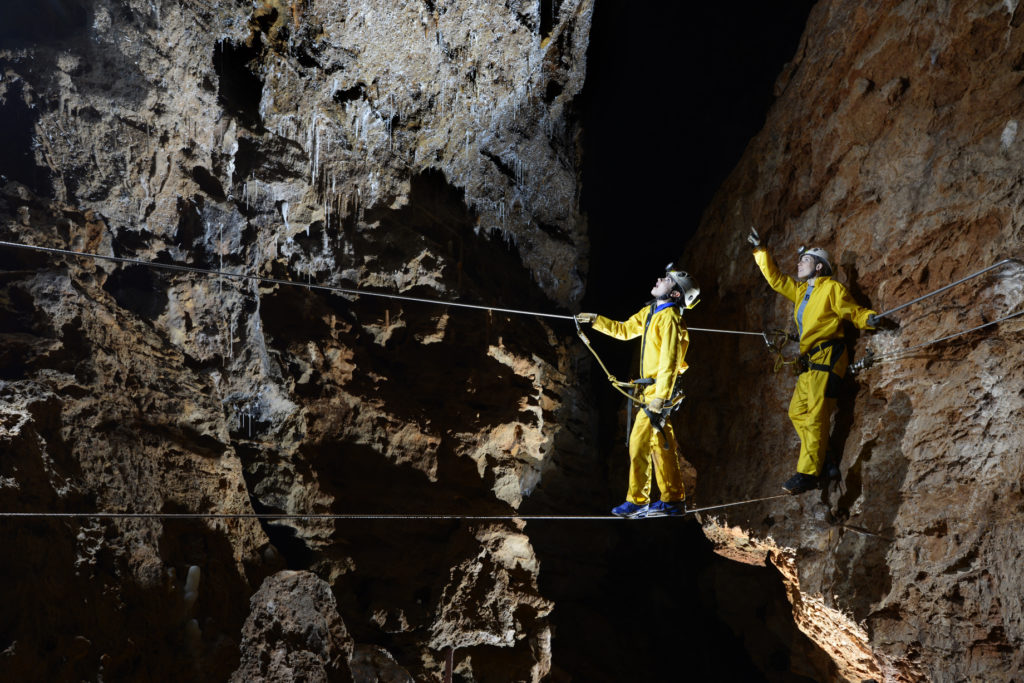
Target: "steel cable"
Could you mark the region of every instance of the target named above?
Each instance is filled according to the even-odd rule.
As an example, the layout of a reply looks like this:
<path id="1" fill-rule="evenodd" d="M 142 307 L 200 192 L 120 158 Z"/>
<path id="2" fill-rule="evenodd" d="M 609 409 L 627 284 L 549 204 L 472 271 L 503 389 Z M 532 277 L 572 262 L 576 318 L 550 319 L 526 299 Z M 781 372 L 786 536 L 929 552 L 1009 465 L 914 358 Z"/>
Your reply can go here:
<path id="1" fill-rule="evenodd" d="M 191 266 L 163 263 L 54 248 L 0 241 L 0 245 L 23 249 L 82 258 L 89 258 L 176 271 L 218 276 L 288 286 L 292 286 L 321 291 L 359 296 L 364 296 L 481 310 L 512 314 L 561 319 L 574 319 L 573 315 L 556 314 L 471 304 L 459 302 L 407 296 L 388 293 L 293 281 L 256 275 L 211 269 L 203 269 Z"/>
<path id="2" fill-rule="evenodd" d="M 406 514 L 366 513 L 206 513 L 112 512 L 0 512 L 0 518 L 41 519 L 49 518 L 66 519 L 143 519 L 166 520 L 251 520 L 284 521 L 298 520 L 311 521 L 362 520 L 366 521 L 383 520 L 471 521 L 508 521 L 512 520 L 535 521 L 582 521 L 627 519 L 614 515 L 545 515 L 541 514 L 503 515 Z M 751 499 L 685 510 L 682 516 L 723 508 L 772 500 L 791 495 L 785 493 L 767 497 Z"/>
<path id="3" fill-rule="evenodd" d="M 869 355 L 851 367 L 856 372 L 867 368 L 875 364 L 899 360 L 910 355 L 915 351 L 928 346 L 953 339 L 1020 316 L 1024 315 L 1024 309 L 1014 313 L 975 327 L 931 340 L 906 348 L 878 355 Z"/>
<path id="4" fill-rule="evenodd" d="M 949 284 L 905 303 L 883 312 L 877 314 L 877 318 L 886 317 L 895 312 L 933 296 L 972 279 L 985 273 L 1010 263 L 1022 264 L 1017 258 L 1007 258 L 992 265 Z"/>
<path id="5" fill-rule="evenodd" d="M 535 317 L 542 317 L 565 320 L 577 320 L 575 315 L 558 314 L 465 303 L 461 302 L 416 297 L 373 291 L 301 282 L 215 269 L 205 269 L 186 265 L 156 262 L 48 247 L 23 244 L 0 240 L 0 246 L 80 258 L 87 258 L 174 271 L 232 278 L 286 286 L 292 286 L 314 290 L 358 296 L 365 296 L 420 303 L 464 308 Z M 762 336 L 761 332 L 755 332 L 691 327 L 690 330 L 717 333 Z"/>

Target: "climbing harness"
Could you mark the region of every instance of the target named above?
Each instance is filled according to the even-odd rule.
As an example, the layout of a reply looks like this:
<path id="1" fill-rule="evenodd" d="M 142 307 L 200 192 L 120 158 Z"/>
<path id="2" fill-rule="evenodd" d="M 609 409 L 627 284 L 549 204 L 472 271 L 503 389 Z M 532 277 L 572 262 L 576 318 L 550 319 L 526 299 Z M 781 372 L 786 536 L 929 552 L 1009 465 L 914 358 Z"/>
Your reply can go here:
<path id="1" fill-rule="evenodd" d="M 642 397 L 642 387 L 655 383 L 655 378 L 641 378 L 629 381 L 620 381 L 608 370 L 607 366 L 593 347 L 577 318 L 573 317 L 578 336 L 597 361 L 613 388 L 627 398 L 629 402 L 643 409 L 655 427 L 660 432 L 665 419 L 680 406 L 685 398 L 685 396 L 677 375 L 669 400 L 665 402 L 660 418 L 655 418 L 652 412 L 647 408 L 647 404 L 638 394 Z M 641 342 L 641 352 L 640 367 L 643 368 L 643 355 L 646 339 L 647 330 L 655 313 L 674 304 L 666 304 L 658 307 L 656 303 L 651 305 L 645 324 Z M 627 425 L 626 432 L 627 446 L 631 428 L 632 412 L 630 409 L 627 413 Z"/>
<path id="2" fill-rule="evenodd" d="M 83 259 L 94 259 L 166 270 L 207 275 L 282 286 L 303 287 L 310 290 L 354 296 L 363 296 L 552 319 L 573 320 L 579 337 L 598 362 L 612 386 L 634 404 L 645 408 L 646 403 L 632 394 L 648 382 L 649 378 L 624 383 L 615 378 L 590 343 L 576 316 L 481 305 L 302 282 L 228 271 L 165 263 L 17 243 L 0 240 L 0 246 Z M 624 519 L 614 515 L 440 515 L 368 514 L 212 513 L 56 512 L 0 512 L 0 518 L 148 519 L 288 520 L 431 520 L 454 521 L 554 520 L 595 520 Z M 981 325 L 893 352 L 877 355 L 870 351 L 866 357 L 851 365 L 851 373 L 863 370 L 876 363 L 897 360 L 919 349 L 964 335 L 1024 315 L 1023 310 Z M 688 331 L 755 336 L 762 337 L 769 351 L 777 355 L 775 371 L 787 365 L 797 365 L 800 358 L 786 359 L 782 347 L 794 337 L 783 330 L 772 330 L 761 332 L 694 327 L 688 327 Z M 1011 263 L 1022 264 L 1017 258 L 1008 258 L 975 273 L 877 315 L 882 318 L 986 273 Z M 682 516 L 736 506 L 768 501 L 789 496 L 787 493 L 685 510 Z M 677 385 L 665 408 L 666 414 L 677 408 L 684 398 Z"/>
<path id="3" fill-rule="evenodd" d="M 954 339 L 977 331 L 1024 315 L 1024 309 L 1001 317 L 995 320 L 964 330 L 930 340 L 905 348 L 879 354 L 870 348 L 865 356 L 850 365 L 850 372 L 854 375 L 880 363 L 897 361 L 907 357 L 921 349 L 936 344 Z M 941 293 L 984 274 L 1010 264 L 1024 265 L 1018 258 L 1007 258 L 947 285 L 876 315 L 877 319 L 887 317 L 897 311 Z"/>
<path id="4" fill-rule="evenodd" d="M 684 397 L 682 390 L 679 384 L 679 374 L 674 378 L 672 394 L 669 399 L 660 411 L 651 410 L 647 401 L 641 403 L 640 407 L 643 411 L 656 431 L 664 437 L 664 425 L 670 414 L 676 410 L 681 404 Z M 655 301 L 650 306 L 641 339 L 640 369 L 643 373 L 647 334 L 654 316 L 662 310 L 677 306 L 674 302 L 659 303 Z M 657 380 L 653 377 L 645 378 L 634 380 L 634 394 L 638 393 L 642 394 L 641 387 L 655 384 Z M 668 264 L 667 269 L 671 273 L 672 264 Z M 700 293 L 697 289 L 693 299 Z M 686 293 L 688 300 L 691 293 Z M 629 436 L 627 432 L 627 447 Z M 684 272 L 683 278 L 688 277 Z M 697 305 L 695 300 L 692 305 Z"/>
<path id="5" fill-rule="evenodd" d="M 573 317 L 576 327 L 578 336 L 597 361 L 613 388 L 624 396 L 631 402 L 639 406 L 645 406 L 646 404 L 643 400 L 636 397 L 633 392 L 638 387 L 637 382 L 642 380 L 632 381 L 620 381 L 610 372 L 604 362 L 597 353 L 586 334 L 584 332 L 577 319 Z"/>
<path id="6" fill-rule="evenodd" d="M 770 353 L 776 356 L 773 367 L 773 372 L 777 373 L 787 366 L 797 366 L 799 362 L 799 357 L 789 358 L 785 357 L 784 347 L 789 341 L 798 342 L 799 340 L 796 336 L 781 329 L 774 329 L 761 334 Z"/>
<path id="7" fill-rule="evenodd" d="M 829 339 L 820 343 L 805 353 L 800 355 L 798 359 L 798 367 L 801 374 L 810 370 L 831 372 L 837 359 L 845 346 L 845 341 L 842 339 Z M 833 362 L 829 365 L 812 362 L 811 358 L 821 352 L 835 347 L 839 347 L 839 353 L 833 354 Z"/>

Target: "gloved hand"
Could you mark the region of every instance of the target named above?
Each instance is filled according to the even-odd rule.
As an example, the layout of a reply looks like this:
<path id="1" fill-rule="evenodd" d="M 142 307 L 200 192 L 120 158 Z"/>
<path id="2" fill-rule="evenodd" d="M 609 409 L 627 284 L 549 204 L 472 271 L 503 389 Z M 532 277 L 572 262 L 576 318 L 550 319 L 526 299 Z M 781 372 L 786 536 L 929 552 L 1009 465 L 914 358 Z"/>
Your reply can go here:
<path id="1" fill-rule="evenodd" d="M 652 412 L 656 413 L 660 413 L 664 407 L 665 400 L 661 398 L 653 398 L 648 401 L 647 408 Z"/>
<path id="2" fill-rule="evenodd" d="M 886 317 L 883 317 L 876 314 L 869 316 L 866 322 L 869 327 L 878 330 L 890 331 L 899 329 L 900 327 L 898 322 Z"/>
<path id="3" fill-rule="evenodd" d="M 579 323 L 584 324 L 592 324 L 596 320 L 597 314 L 581 312 L 576 315 L 576 319 Z"/>
<path id="4" fill-rule="evenodd" d="M 750 229 L 750 234 L 748 235 L 747 240 L 754 248 L 761 247 L 761 239 L 758 233 L 752 225 Z"/>

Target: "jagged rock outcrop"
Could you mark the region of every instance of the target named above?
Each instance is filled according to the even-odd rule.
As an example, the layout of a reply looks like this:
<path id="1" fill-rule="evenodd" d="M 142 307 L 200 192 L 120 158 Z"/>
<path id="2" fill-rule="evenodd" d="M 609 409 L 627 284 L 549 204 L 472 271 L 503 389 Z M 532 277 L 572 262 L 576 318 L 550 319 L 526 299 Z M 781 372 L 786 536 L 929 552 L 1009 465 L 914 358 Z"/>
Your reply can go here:
<path id="1" fill-rule="evenodd" d="M 743 240 L 751 225 L 758 225 L 784 269 L 794 273 L 798 245 L 826 246 L 840 266 L 839 277 L 862 303 L 883 311 L 1009 257 L 1024 255 L 1024 144 L 1018 136 L 1023 98 L 1024 10 L 1017 2 L 865 3 L 824 0 L 814 7 L 797 54 L 776 82 L 778 98 L 765 124 L 707 212 L 687 257 L 705 290 L 703 307 L 692 314 L 693 325 L 756 330 L 790 325 L 792 306 L 766 287 Z M 820 678 L 899 681 L 1017 680 L 1024 665 L 1024 610 L 1019 591 L 1024 464 L 1018 415 L 1024 405 L 1024 376 L 1017 361 L 1024 345 L 1019 322 L 1011 321 L 874 366 L 847 383 L 831 442 L 840 459 L 845 486 L 841 493 L 816 493 L 718 512 L 703 521 L 708 532 L 730 556 L 775 563 L 785 578 L 797 624 L 833 658 L 836 669 L 819 671 Z M 794 378 L 787 373 L 771 374 L 771 359 L 750 339 L 694 337 L 689 394 L 702 398 L 685 414 L 704 501 L 737 500 L 775 494 L 796 463 L 797 441 L 785 413 Z M 1024 300 L 1024 268 L 1016 263 L 895 314 L 900 330 L 853 336 L 855 357 L 901 350 L 1014 313 Z"/>
<path id="2" fill-rule="evenodd" d="M 335 599 L 328 584 L 310 572 L 283 571 L 268 577 L 251 599 L 251 611 L 243 629 L 241 647 L 242 656 L 240 665 L 229 680 L 238 682 L 259 681 L 277 682 L 286 681 L 353 681 L 349 665 L 353 652 L 353 644 L 338 613 Z"/>
<path id="3" fill-rule="evenodd" d="M 574 100 L 582 86 L 591 1 L 481 3 L 434 0 L 390 5 L 364 0 L 237 3 L 51 0 L 34 13 L 14 7 L 0 32 L 0 90 L 9 141 L 1 151 L 0 239 L 21 243 L 286 280 L 536 310 L 566 310 L 583 294 L 587 229 L 579 208 L 579 148 Z M 417 304 L 8 249 L 1 252 L 0 500 L 7 511 L 194 513 L 472 513 L 514 511 L 567 458 L 584 449 L 593 419 L 577 388 L 582 355 L 543 320 Z M 538 680 L 550 667 L 549 601 L 539 595 L 530 542 L 515 525 L 446 522 L 99 519 L 19 521 L 0 530 L 8 556 L 0 666 L 6 678 L 226 678 L 254 656 L 242 635 L 250 594 L 282 566 L 311 569 L 330 585 L 363 665 L 407 670 L 417 681 L 438 675 L 448 646 L 463 677 L 476 680 Z M 184 579 L 193 565 L 203 571 L 198 593 L 184 602 Z M 33 594 L 85 608 L 38 611 Z"/>

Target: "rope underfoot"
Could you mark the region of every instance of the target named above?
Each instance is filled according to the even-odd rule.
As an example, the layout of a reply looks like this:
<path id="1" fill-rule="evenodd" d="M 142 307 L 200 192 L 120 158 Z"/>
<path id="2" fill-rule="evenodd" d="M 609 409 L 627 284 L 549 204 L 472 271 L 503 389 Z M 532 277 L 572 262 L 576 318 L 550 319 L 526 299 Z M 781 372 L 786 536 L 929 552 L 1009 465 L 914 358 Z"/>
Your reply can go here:
<path id="1" fill-rule="evenodd" d="M 787 497 L 793 495 L 788 493 L 784 493 L 771 496 L 740 501 L 692 509 L 693 510 L 686 510 L 685 514 L 693 514 L 707 511 L 717 509 L 772 500 L 783 497 Z"/>
<path id="2" fill-rule="evenodd" d="M 508 521 L 513 520 L 536 521 L 585 521 L 619 519 L 626 518 L 614 515 L 475 515 L 352 513 L 201 513 L 93 512 L 0 512 L 0 518 L 41 519 L 46 518 L 69 519 L 144 519 L 167 520 L 256 520 L 279 521 L 300 520 L 315 521 L 358 520 L 424 520 L 447 521 Z M 688 515 L 710 510 L 772 500 L 790 495 L 779 494 L 771 496 L 685 510 L 683 514 Z"/>

